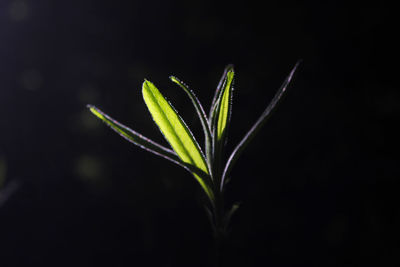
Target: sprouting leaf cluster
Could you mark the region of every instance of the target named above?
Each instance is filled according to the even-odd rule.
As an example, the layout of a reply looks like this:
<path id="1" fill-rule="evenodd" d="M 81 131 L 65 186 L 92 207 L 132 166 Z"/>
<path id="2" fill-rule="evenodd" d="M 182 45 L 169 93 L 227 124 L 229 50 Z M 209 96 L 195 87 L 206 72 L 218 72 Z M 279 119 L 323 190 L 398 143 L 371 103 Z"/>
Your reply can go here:
<path id="1" fill-rule="evenodd" d="M 186 84 L 174 76 L 170 76 L 170 80 L 183 89 L 190 99 L 199 118 L 205 135 L 205 144 L 203 150 L 182 118 L 170 103 L 165 98 L 154 84 L 146 79 L 143 83 L 142 92 L 145 103 L 153 119 L 172 149 L 166 147 L 147 138 L 110 117 L 94 106 L 88 105 L 90 111 L 123 137 L 132 143 L 144 149 L 171 161 L 188 170 L 198 182 L 208 197 L 212 207 L 210 214 L 215 230 L 224 230 L 229 219 L 238 206 L 235 205 L 225 213 L 223 205 L 223 193 L 233 166 L 248 144 L 267 120 L 281 99 L 299 63 L 297 63 L 283 83 L 268 106 L 235 148 L 226 161 L 224 161 L 225 148 L 232 110 L 232 97 L 235 73 L 232 65 L 227 66 L 217 86 L 208 115 L 206 115 L 205 111 L 199 100 Z"/>

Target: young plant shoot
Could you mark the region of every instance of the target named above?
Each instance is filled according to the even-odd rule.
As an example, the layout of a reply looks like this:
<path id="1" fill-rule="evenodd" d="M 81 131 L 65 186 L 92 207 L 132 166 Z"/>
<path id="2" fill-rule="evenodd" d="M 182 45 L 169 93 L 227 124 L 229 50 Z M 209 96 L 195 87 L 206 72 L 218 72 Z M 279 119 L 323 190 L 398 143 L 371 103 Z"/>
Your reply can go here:
<path id="1" fill-rule="evenodd" d="M 132 143 L 148 151 L 165 158 L 188 170 L 201 186 L 209 200 L 207 211 L 210 217 L 217 242 L 226 236 L 230 218 L 238 207 L 237 203 L 230 208 L 224 207 L 224 190 L 230 177 L 233 166 L 248 144 L 268 119 L 282 98 L 288 86 L 299 63 L 298 62 L 287 77 L 267 107 L 252 127 L 234 149 L 226 162 L 224 161 L 225 147 L 232 110 L 232 98 L 234 77 L 235 73 L 232 65 L 227 66 L 216 89 L 208 117 L 205 112 L 203 107 L 193 92 L 184 83 L 174 76 L 170 76 L 171 81 L 178 85 L 188 96 L 193 104 L 201 123 L 205 137 L 205 145 L 203 151 L 191 131 L 177 112 L 152 82 L 145 80 L 142 87 L 142 92 L 145 103 L 153 119 L 172 149 L 166 147 L 147 138 L 115 120 L 94 106 L 88 105 L 90 111 L 123 137 Z"/>

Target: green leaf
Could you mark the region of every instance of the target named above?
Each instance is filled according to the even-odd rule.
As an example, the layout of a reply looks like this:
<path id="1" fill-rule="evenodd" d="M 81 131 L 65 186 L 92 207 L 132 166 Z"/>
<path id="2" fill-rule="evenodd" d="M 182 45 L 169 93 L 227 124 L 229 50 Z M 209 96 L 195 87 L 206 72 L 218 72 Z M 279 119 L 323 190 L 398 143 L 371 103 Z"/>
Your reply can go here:
<path id="1" fill-rule="evenodd" d="M 211 150 L 211 132 L 206 115 L 205 114 L 203 107 L 198 99 L 193 92 L 193 91 L 188 88 L 189 87 L 177 78 L 173 76 L 170 76 L 171 81 L 172 81 L 178 85 L 184 90 L 191 100 L 195 108 L 202 125 L 205 136 L 206 159 L 207 159 L 209 165 L 209 169 L 211 162 L 209 161 L 211 158 L 211 154 L 210 156 Z"/>
<path id="2" fill-rule="evenodd" d="M 220 103 L 224 92 L 224 88 L 226 87 L 228 73 L 233 72 L 233 65 L 228 65 L 225 69 L 223 76 L 222 76 L 217 88 L 214 96 L 212 105 L 211 105 L 209 121 L 212 133 L 216 132 L 215 127 L 216 129 L 216 122 L 218 118 L 218 112 Z"/>
<path id="3" fill-rule="evenodd" d="M 149 81 L 145 80 L 142 89 L 144 100 L 155 122 L 164 136 L 181 160 L 186 163 L 193 165 L 208 174 L 209 173 L 205 159 L 198 144 L 183 120 L 177 113 L 169 102 L 164 97 L 154 85 L 154 84 Z M 200 177 L 196 174 L 194 174 L 195 177 L 212 201 L 214 197 L 209 182 Z"/>
<path id="4" fill-rule="evenodd" d="M 225 80 L 223 83 L 222 87 L 219 91 L 219 94 L 215 102 L 214 109 L 211 118 L 211 122 L 210 122 L 213 135 L 212 142 L 213 151 L 212 154 L 214 164 L 213 165 L 213 174 L 215 175 L 217 184 L 219 184 L 221 177 L 222 171 L 221 164 L 222 156 L 226 138 L 226 134 L 230 119 L 231 111 L 231 104 L 233 85 L 234 72 L 232 66 L 228 67 L 226 75 L 224 75 Z"/>
<path id="5" fill-rule="evenodd" d="M 219 141 L 223 139 L 230 119 L 231 111 L 231 103 L 233 87 L 232 85 L 234 76 L 234 72 L 232 68 L 231 70 L 228 71 L 226 80 L 224 86 L 222 97 L 222 98 L 218 103 L 218 113 L 217 111 L 218 117 L 216 130 L 217 132 L 217 137 Z"/>
<path id="6" fill-rule="evenodd" d="M 88 107 L 93 114 L 107 124 L 112 129 L 124 138 L 130 142 L 148 151 L 168 159 L 175 162 L 180 160 L 179 159 L 176 154 L 171 150 L 147 138 L 115 120 L 94 106 L 88 104 Z"/>
<path id="7" fill-rule="evenodd" d="M 162 157 L 169 160 L 191 172 L 196 174 L 203 179 L 207 181 L 208 174 L 195 166 L 182 161 L 175 152 L 147 138 L 136 132 L 124 125 L 115 120 L 94 106 L 88 104 L 88 107 L 93 114 L 104 122 L 112 129 L 119 134 L 124 138 L 130 142 L 142 148 L 143 149 Z"/>
<path id="8" fill-rule="evenodd" d="M 300 61 L 296 63 L 296 64 L 279 89 L 272 100 L 256 122 L 243 138 L 240 142 L 235 148 L 228 160 L 223 172 L 222 179 L 220 185 L 220 190 L 223 190 L 224 185 L 228 175 L 229 175 L 232 168 L 234 164 L 237 160 L 243 151 L 254 137 L 268 119 L 277 106 L 280 101 L 281 101 L 282 97 L 286 91 L 286 89 L 290 82 L 297 68 L 300 63 Z"/>
<path id="9" fill-rule="evenodd" d="M 221 77 L 217 87 L 215 91 L 214 95 L 210 109 L 209 116 L 209 121 L 211 122 L 213 114 L 215 110 L 215 105 L 220 94 L 221 89 L 225 82 L 228 71 L 233 69 L 233 65 L 231 64 L 230 64 L 225 67 L 222 77 L 221 75 Z"/>

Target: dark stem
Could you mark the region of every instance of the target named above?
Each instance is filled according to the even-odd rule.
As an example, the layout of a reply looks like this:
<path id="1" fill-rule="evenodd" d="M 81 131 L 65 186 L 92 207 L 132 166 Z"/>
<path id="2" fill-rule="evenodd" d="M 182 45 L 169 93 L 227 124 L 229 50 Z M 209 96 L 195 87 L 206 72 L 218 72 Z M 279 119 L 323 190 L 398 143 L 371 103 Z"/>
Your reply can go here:
<path id="1" fill-rule="evenodd" d="M 223 193 L 216 189 L 216 196 L 213 213 L 214 217 L 214 238 L 215 242 L 216 264 L 217 267 L 223 267 L 225 251 L 226 237 L 227 239 L 226 228 L 226 223 L 224 218 L 225 216 L 223 198 Z"/>

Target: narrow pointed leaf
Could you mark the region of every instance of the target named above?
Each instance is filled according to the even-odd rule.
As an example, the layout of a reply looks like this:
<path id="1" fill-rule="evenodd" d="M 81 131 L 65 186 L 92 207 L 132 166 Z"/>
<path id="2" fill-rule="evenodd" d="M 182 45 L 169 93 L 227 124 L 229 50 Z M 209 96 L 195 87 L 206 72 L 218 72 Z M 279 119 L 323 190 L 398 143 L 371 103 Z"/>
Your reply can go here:
<path id="1" fill-rule="evenodd" d="M 181 160 L 186 163 L 193 165 L 208 174 L 209 173 L 205 159 L 198 144 L 183 120 L 177 113 L 172 106 L 159 91 L 150 81 L 145 80 L 142 89 L 144 100 L 155 122 L 164 136 Z M 195 174 L 194 175 L 195 177 L 210 198 L 210 199 L 214 199 L 212 191 L 207 181 Z"/>
<path id="2" fill-rule="evenodd" d="M 215 118 L 215 114 L 217 110 L 217 104 L 218 104 L 221 97 L 222 93 L 226 80 L 226 78 L 229 72 L 233 70 L 233 65 L 231 64 L 227 66 L 226 66 L 221 78 L 215 91 L 212 103 L 211 104 L 210 111 L 208 119 L 210 123 L 210 125 L 213 125 L 212 122 Z"/>
<path id="3" fill-rule="evenodd" d="M 212 157 L 210 156 L 211 150 L 211 132 L 205 112 L 200 102 L 193 92 L 193 91 L 189 89 L 187 85 L 186 85 L 181 81 L 177 78 L 173 76 L 170 76 L 171 81 L 172 81 L 178 85 L 184 90 L 191 100 L 195 108 L 202 125 L 205 136 L 205 140 L 206 156 L 210 168 L 210 163 L 208 160 Z"/>
<path id="4" fill-rule="evenodd" d="M 130 142 L 142 148 L 143 149 L 162 157 L 169 160 L 191 172 L 196 174 L 200 177 L 206 181 L 208 174 L 195 166 L 182 161 L 175 152 L 147 138 L 136 132 L 124 125 L 115 120 L 94 106 L 88 104 L 88 107 L 93 114 L 100 119 L 105 123 L 112 129 L 124 138 Z"/>
<path id="5" fill-rule="evenodd" d="M 214 110 L 216 101 L 217 101 L 218 97 L 220 93 L 220 91 L 226 79 L 227 74 L 229 70 L 233 69 L 233 65 L 231 64 L 230 64 L 226 66 L 216 89 L 214 95 L 210 109 L 209 116 L 209 120 L 211 121 L 212 114 Z"/>
<path id="6" fill-rule="evenodd" d="M 112 129 L 124 138 L 130 142 L 148 151 L 163 157 L 175 162 L 180 161 L 178 157 L 175 152 L 147 138 L 115 120 L 94 106 L 88 104 L 88 107 L 93 114 L 104 122 Z"/>
<path id="7" fill-rule="evenodd" d="M 227 126 L 230 118 L 231 108 L 232 84 L 234 75 L 233 66 L 228 66 L 226 75 L 224 75 L 225 80 L 223 81 L 222 86 L 220 90 L 216 100 L 214 104 L 214 109 L 212 113 L 210 123 L 213 136 L 212 141 L 212 151 L 213 169 L 213 173 L 216 178 L 216 183 L 219 185 L 222 174 L 221 162 L 226 133 Z"/>
<path id="8" fill-rule="evenodd" d="M 220 190 L 222 190 L 228 175 L 229 175 L 232 168 L 234 164 L 243 151 L 247 146 L 252 139 L 257 133 L 268 119 L 273 111 L 274 111 L 277 105 L 286 91 L 286 89 L 290 82 L 300 62 L 299 60 L 296 64 L 279 89 L 270 103 L 256 122 L 253 126 L 236 147 L 230 156 L 225 167 L 220 185 Z"/>
<path id="9" fill-rule="evenodd" d="M 231 101 L 232 97 L 234 72 L 233 70 L 229 70 L 227 76 L 225 84 L 223 89 L 222 96 L 222 97 L 218 104 L 218 109 L 217 116 L 218 116 L 216 128 L 217 140 L 221 141 L 223 137 L 225 134 L 227 127 L 229 123 L 231 112 Z"/>

